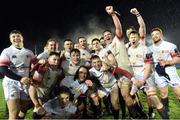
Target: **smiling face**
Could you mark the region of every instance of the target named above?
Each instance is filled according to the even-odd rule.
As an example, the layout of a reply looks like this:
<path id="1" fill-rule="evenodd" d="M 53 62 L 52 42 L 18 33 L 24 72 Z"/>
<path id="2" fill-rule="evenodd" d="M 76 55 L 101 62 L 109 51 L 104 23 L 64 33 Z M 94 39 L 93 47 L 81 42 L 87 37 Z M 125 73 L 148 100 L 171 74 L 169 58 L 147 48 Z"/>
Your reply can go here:
<path id="1" fill-rule="evenodd" d="M 84 37 L 80 37 L 82 38 L 79 38 L 78 42 L 79 40 L 79 47 L 82 49 L 86 49 L 87 47 L 87 41 Z"/>
<path id="2" fill-rule="evenodd" d="M 56 42 L 54 41 L 49 41 L 46 47 L 47 47 L 48 51 L 53 52 L 57 51 L 56 50 Z"/>
<path id="3" fill-rule="evenodd" d="M 87 78 L 87 74 L 88 72 L 86 68 L 82 67 L 79 69 L 79 74 L 78 72 L 79 76 L 79 80 L 81 81 L 85 81 Z"/>
<path id="4" fill-rule="evenodd" d="M 93 67 L 97 70 L 99 71 L 101 69 L 102 65 L 102 63 L 99 57 L 92 59 L 91 62 L 92 67 Z"/>
<path id="5" fill-rule="evenodd" d="M 151 36 L 153 40 L 153 41 L 155 44 L 162 40 L 162 33 L 160 31 L 156 30 L 154 30 L 151 34 Z"/>
<path id="6" fill-rule="evenodd" d="M 17 48 L 22 48 L 23 46 L 23 38 L 21 34 L 19 33 L 14 33 L 10 34 L 10 40 L 13 46 Z"/>
<path id="7" fill-rule="evenodd" d="M 108 31 L 107 31 L 103 33 L 103 36 L 105 44 L 108 45 L 112 43 L 112 33 Z"/>
<path id="8" fill-rule="evenodd" d="M 76 65 L 77 64 L 80 62 L 80 52 L 73 51 L 73 53 L 72 51 L 70 57 L 71 55 L 71 62 Z"/>

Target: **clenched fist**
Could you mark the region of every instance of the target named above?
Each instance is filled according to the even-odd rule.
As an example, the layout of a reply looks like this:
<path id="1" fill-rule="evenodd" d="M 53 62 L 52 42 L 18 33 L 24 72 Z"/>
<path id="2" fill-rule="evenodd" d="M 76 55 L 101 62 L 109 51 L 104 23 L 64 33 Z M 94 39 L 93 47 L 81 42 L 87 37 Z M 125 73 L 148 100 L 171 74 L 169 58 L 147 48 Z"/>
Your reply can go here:
<path id="1" fill-rule="evenodd" d="M 132 14 L 137 15 L 139 14 L 138 10 L 136 8 L 132 8 L 130 11 Z"/>
<path id="2" fill-rule="evenodd" d="M 114 13 L 115 13 L 112 6 L 107 6 L 105 9 L 108 14 L 110 15 Z"/>

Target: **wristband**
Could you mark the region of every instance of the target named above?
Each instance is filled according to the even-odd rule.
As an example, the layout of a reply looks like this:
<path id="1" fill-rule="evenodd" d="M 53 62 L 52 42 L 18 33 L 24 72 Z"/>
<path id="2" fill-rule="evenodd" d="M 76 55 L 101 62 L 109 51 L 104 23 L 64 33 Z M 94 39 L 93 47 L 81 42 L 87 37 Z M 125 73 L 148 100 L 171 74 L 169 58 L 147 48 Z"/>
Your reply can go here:
<path id="1" fill-rule="evenodd" d="M 142 16 L 139 14 L 140 13 L 136 14 L 136 17 Z"/>

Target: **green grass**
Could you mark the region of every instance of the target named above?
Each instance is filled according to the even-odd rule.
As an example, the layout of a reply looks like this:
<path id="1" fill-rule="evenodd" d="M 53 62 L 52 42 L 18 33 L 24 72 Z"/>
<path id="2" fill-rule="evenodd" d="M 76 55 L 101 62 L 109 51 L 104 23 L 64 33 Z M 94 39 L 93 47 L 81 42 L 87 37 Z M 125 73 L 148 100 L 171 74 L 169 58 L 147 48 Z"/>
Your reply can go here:
<path id="1" fill-rule="evenodd" d="M 180 104 L 179 102 L 173 93 L 171 87 L 169 90 L 169 101 L 170 105 L 169 103 L 170 107 L 170 118 L 173 119 L 180 119 L 180 114 L 179 116 L 180 110 Z M 0 80 L 0 119 L 5 119 L 9 118 L 5 115 L 5 104 L 3 91 L 2 86 L 2 80 Z M 138 93 L 140 94 L 140 101 L 141 101 L 145 112 L 147 112 L 148 108 L 147 110 L 147 102 L 145 97 L 143 93 L 142 92 Z M 31 119 L 32 114 L 32 110 L 33 109 L 29 110 L 26 116 L 26 119 Z M 156 110 L 154 108 L 154 110 L 156 114 L 155 118 L 158 119 L 160 119 L 160 117 Z M 104 119 L 110 119 L 114 117 L 111 116 L 103 116 Z M 179 77 L 180 75 L 180 68 L 178 71 Z M 127 113 L 128 115 L 128 110 Z M 121 112 L 120 113 L 121 115 Z"/>

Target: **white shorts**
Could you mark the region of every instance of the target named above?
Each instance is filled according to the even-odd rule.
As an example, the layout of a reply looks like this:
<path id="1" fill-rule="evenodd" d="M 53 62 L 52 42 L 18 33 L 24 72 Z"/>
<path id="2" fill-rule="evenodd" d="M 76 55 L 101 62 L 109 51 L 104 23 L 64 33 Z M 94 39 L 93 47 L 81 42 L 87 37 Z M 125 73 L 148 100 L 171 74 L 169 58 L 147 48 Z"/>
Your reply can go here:
<path id="1" fill-rule="evenodd" d="M 155 87 L 157 86 L 155 82 L 155 80 L 154 73 L 151 73 L 149 77 L 147 79 L 144 85 L 139 88 L 143 89 L 141 88 Z M 143 78 L 143 76 L 139 75 L 135 75 L 135 79 L 138 80 L 142 80 Z"/>
<path id="2" fill-rule="evenodd" d="M 28 98 L 28 87 L 27 85 L 23 85 L 18 81 L 10 79 L 6 77 L 3 79 L 3 86 L 5 99 L 6 101 L 14 99 L 28 100 L 29 96 Z"/>
<path id="3" fill-rule="evenodd" d="M 155 81 L 157 85 L 157 87 L 161 88 L 162 87 L 166 87 L 164 86 L 170 85 L 171 87 L 175 87 L 180 86 L 180 79 L 177 73 L 177 72 L 172 73 L 174 74 L 169 75 L 170 80 L 169 80 L 163 76 L 159 76 L 155 71 Z"/>

